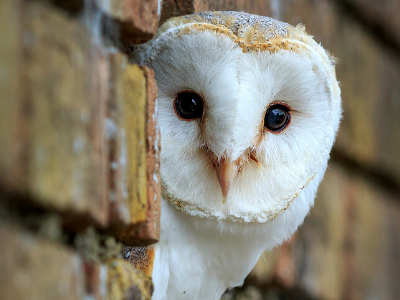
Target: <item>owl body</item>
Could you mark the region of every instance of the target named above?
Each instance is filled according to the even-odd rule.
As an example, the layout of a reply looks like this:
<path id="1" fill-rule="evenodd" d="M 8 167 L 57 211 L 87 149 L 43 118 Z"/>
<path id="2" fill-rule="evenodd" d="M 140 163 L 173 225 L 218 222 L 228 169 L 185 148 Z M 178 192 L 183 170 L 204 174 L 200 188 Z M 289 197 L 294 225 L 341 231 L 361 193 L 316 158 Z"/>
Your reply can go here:
<path id="1" fill-rule="evenodd" d="M 313 203 L 317 188 L 324 174 L 341 115 L 339 87 L 335 76 L 333 59 L 300 27 L 295 27 L 269 18 L 234 12 L 207 12 L 173 19 L 163 25 L 151 41 L 138 47 L 133 56 L 132 61 L 153 67 L 158 87 L 157 112 L 161 135 L 161 169 L 162 191 L 161 230 L 160 242 L 156 246 L 153 279 L 155 288 L 153 299 L 218 299 L 226 288 L 240 285 L 257 261 L 262 251 L 272 248 L 291 236 L 303 221 Z"/>
<path id="2" fill-rule="evenodd" d="M 280 214 L 273 222 L 257 223 L 242 223 L 191 216 L 182 211 L 176 209 L 166 200 L 162 198 L 161 231 L 161 240 L 156 244 L 153 274 L 154 289 L 153 300 L 175 299 L 179 300 L 194 299 L 208 300 L 219 299 L 226 289 L 241 285 L 246 277 L 255 265 L 263 251 L 268 250 L 281 243 L 291 235 L 303 221 L 313 203 L 312 200 L 316 192 L 317 184 L 309 184 L 284 213 Z M 318 183 L 322 178 L 325 170 L 323 167 L 314 179 Z"/>

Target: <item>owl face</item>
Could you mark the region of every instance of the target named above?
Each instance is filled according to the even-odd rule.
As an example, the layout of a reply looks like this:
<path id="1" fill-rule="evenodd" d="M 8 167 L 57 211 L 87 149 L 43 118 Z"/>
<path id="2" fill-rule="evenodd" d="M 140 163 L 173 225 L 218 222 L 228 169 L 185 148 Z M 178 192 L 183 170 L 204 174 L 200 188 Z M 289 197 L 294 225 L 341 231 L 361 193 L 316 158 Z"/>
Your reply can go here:
<path id="1" fill-rule="evenodd" d="M 136 51 L 136 60 L 154 69 L 158 87 L 158 120 L 161 131 L 161 174 L 164 198 L 187 214 L 233 221 L 262 223 L 275 218 L 290 205 L 309 184 L 318 185 L 321 176 L 314 177 L 319 172 L 324 172 L 340 119 L 340 93 L 334 72 L 334 65 L 325 51 L 300 29 L 268 18 L 239 13 L 206 13 L 175 19 L 164 25 L 154 39 Z"/>

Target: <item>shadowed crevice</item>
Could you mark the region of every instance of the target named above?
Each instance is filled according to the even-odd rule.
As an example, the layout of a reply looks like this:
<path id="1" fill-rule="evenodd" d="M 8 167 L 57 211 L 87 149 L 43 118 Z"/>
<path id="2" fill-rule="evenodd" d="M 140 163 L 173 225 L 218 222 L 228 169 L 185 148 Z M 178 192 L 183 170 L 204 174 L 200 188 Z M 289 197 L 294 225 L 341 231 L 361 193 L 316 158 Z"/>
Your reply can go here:
<path id="1" fill-rule="evenodd" d="M 245 281 L 243 286 L 232 289 L 234 290 L 229 290 L 222 296 L 221 300 L 238 300 L 251 299 L 274 300 L 324 300 L 312 295 L 307 291 L 303 288 L 298 286 L 288 286 L 276 278 L 272 278 L 271 280 L 263 282 L 259 282 L 248 276 Z"/>

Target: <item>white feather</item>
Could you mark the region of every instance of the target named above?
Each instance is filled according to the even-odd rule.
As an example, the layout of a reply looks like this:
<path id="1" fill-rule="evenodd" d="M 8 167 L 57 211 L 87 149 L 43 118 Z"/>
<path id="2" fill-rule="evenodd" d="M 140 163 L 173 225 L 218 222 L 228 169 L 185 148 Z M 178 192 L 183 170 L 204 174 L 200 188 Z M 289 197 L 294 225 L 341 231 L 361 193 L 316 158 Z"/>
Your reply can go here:
<path id="1" fill-rule="evenodd" d="M 154 300 L 171 299 L 218 299 L 226 288 L 240 285 L 257 261 L 262 251 L 272 248 L 290 237 L 303 221 L 313 203 L 317 188 L 324 174 L 341 115 L 340 92 L 330 60 L 324 50 L 302 31 L 305 40 L 296 41 L 301 47 L 296 51 L 252 51 L 245 53 L 232 36 L 212 30 L 197 30 L 194 24 L 182 19 L 178 21 L 170 21 L 152 41 L 138 49 L 135 55 L 137 61 L 154 69 L 158 87 L 158 120 L 161 131 L 161 176 L 163 187 L 160 242 L 156 246 L 153 280 L 155 285 Z M 261 167 L 251 160 L 247 161 L 231 186 L 226 203 L 222 203 L 222 196 L 215 169 L 209 159 L 209 150 L 218 158 L 229 156 L 232 162 L 251 150 Z M 178 93 L 190 89 L 203 96 L 206 105 L 201 120 L 183 121 L 174 111 L 174 101 Z M 262 130 L 266 108 L 277 100 L 290 106 L 291 122 L 287 129 L 278 134 Z M 279 33 L 289 25 L 282 23 Z"/>

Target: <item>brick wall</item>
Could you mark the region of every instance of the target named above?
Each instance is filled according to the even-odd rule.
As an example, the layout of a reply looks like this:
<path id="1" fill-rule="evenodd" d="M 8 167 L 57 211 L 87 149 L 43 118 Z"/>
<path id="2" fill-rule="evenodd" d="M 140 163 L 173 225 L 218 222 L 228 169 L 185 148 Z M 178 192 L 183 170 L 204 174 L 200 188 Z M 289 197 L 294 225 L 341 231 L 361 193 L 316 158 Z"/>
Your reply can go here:
<path id="1" fill-rule="evenodd" d="M 328 170 L 311 213 L 291 241 L 264 255 L 246 281 L 243 287 L 227 293 L 224 299 L 397 299 L 400 292 L 400 150 L 400 25 L 399 21 L 400 1 L 344 0 L 164 0 L 161 8 L 158 0 L 1 0 L 0 5 L 0 271 L 1 299 L 151 299 L 151 246 L 146 250 L 147 260 L 134 266 L 120 257 L 124 245 L 148 245 L 157 241 L 159 232 L 158 133 L 153 115 L 156 87 L 151 70 L 128 64 L 123 41 L 143 42 L 151 38 L 160 22 L 170 17 L 205 10 L 238 10 L 270 16 L 293 24 L 304 23 L 311 34 L 338 58 L 337 75 L 341 83 L 344 117 Z"/>
<path id="2" fill-rule="evenodd" d="M 143 272 L 122 258 L 123 245 L 147 245 L 159 240 L 160 189 L 159 184 L 159 135 L 155 117 L 155 101 L 157 90 L 152 70 L 129 64 L 127 56 L 117 48 L 122 40 L 144 41 L 149 39 L 156 30 L 158 22 L 158 1 L 41 1 L 5 0 L 0 2 L 0 94 L 0 271 L 0 298 L 5 300 L 34 299 L 150 299 L 152 288 L 149 267 Z"/>

